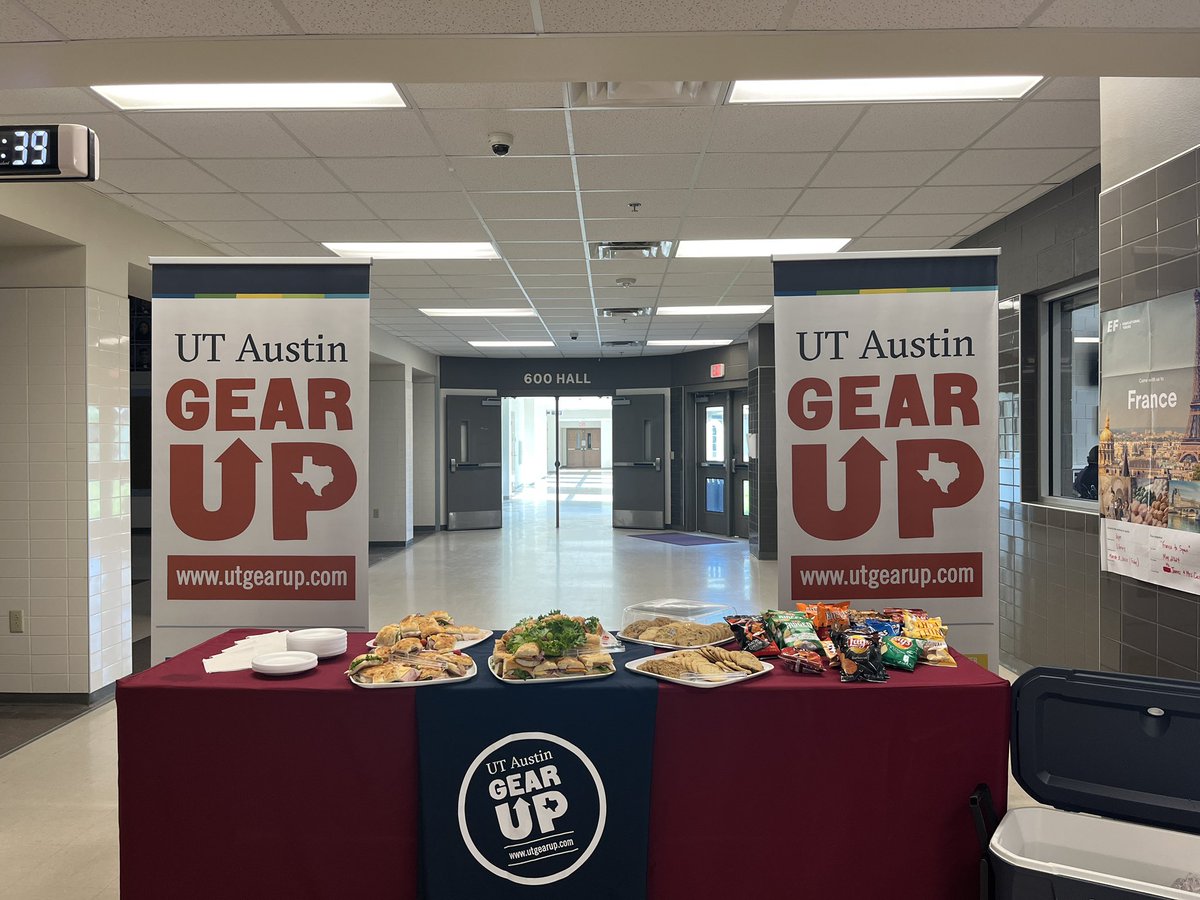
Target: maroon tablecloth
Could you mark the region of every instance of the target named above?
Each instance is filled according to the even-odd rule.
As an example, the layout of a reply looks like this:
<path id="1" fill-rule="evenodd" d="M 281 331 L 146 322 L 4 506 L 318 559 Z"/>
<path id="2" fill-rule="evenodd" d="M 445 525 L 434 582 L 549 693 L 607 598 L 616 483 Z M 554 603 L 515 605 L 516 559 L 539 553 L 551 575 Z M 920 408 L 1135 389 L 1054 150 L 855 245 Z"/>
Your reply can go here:
<path id="1" fill-rule="evenodd" d="M 896 673 L 886 685 L 841 685 L 833 672 L 817 678 L 783 671 L 734 687 L 710 691 L 661 683 L 657 708 L 647 897 L 657 900 L 760 898 L 778 890 L 796 896 L 886 895 L 889 900 L 975 900 L 978 851 L 966 800 L 979 782 L 988 782 L 1002 812 L 1007 790 L 1008 684 L 959 656 L 959 668 Z M 416 720 L 413 690 L 368 691 L 351 686 L 342 672 L 369 635 L 351 635 L 348 654 L 302 675 L 278 680 L 244 672 L 206 675 L 200 662 L 251 631 L 231 631 L 117 685 L 121 897 L 139 898 L 316 898 L 322 900 L 382 889 L 391 900 L 418 897 Z"/>

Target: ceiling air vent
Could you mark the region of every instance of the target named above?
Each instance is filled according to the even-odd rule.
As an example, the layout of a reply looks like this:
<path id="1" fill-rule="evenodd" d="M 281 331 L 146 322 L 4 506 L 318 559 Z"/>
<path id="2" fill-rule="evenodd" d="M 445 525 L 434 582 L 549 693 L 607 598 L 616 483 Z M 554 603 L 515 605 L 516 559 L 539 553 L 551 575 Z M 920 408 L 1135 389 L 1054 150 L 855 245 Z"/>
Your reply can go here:
<path id="1" fill-rule="evenodd" d="M 610 318 L 620 318 L 624 319 L 642 316 L 649 315 L 651 311 L 649 307 L 607 307 L 598 310 L 600 316 Z"/>
<path id="2" fill-rule="evenodd" d="M 601 342 L 601 347 L 612 348 L 631 348 L 643 346 L 643 341 L 639 340 L 606 340 Z"/>
<path id="3" fill-rule="evenodd" d="M 694 81 L 604 81 L 600 82 L 577 82 L 570 85 L 571 103 L 572 108 L 608 108 L 648 106 L 711 106 L 719 103 L 726 86 L 726 82 Z"/>
<path id="4" fill-rule="evenodd" d="M 665 258 L 669 256 L 673 245 L 673 241 L 664 240 L 660 241 L 606 241 L 589 243 L 592 259 L 605 260 L 623 260 L 657 258 Z"/>

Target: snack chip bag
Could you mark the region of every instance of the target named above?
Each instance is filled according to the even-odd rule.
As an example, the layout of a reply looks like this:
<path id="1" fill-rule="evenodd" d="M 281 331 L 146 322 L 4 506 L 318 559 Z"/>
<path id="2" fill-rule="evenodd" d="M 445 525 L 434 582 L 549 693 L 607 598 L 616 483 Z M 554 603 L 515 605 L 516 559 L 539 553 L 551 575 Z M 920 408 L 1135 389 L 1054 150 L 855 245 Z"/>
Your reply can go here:
<path id="1" fill-rule="evenodd" d="M 807 614 L 798 611 L 768 610 L 762 615 L 768 632 L 780 648 L 793 647 L 820 652 L 819 641 L 811 620 Z"/>
<path id="2" fill-rule="evenodd" d="M 838 632 L 837 642 L 841 666 L 841 682 L 863 681 L 880 683 L 888 681 L 889 676 L 883 664 L 878 634 L 874 632 L 866 633 L 851 631 Z"/>
<path id="3" fill-rule="evenodd" d="M 948 629 L 944 628 L 941 617 L 918 618 L 906 612 L 904 619 L 903 634 L 908 637 L 921 640 L 944 640 Z"/>
<path id="4" fill-rule="evenodd" d="M 823 655 L 830 668 L 838 668 L 840 665 L 840 658 L 835 645 L 831 639 L 821 639 L 819 642 L 821 649 Z"/>
<path id="5" fill-rule="evenodd" d="M 869 618 L 864 620 L 862 624 L 873 629 L 885 636 L 898 636 L 901 632 L 901 626 L 894 621 L 876 618 Z"/>
<path id="6" fill-rule="evenodd" d="M 781 661 L 786 669 L 797 673 L 822 674 L 825 668 L 821 656 L 815 651 L 793 647 L 783 647 L 780 652 Z"/>
<path id="7" fill-rule="evenodd" d="M 863 610 L 849 609 L 849 614 L 850 622 L 855 625 L 862 624 L 868 620 L 880 618 L 881 614 L 876 610 Z"/>
<path id="8" fill-rule="evenodd" d="M 915 640 L 901 636 L 884 636 L 882 640 L 882 658 L 884 665 L 910 672 L 914 670 L 920 655 L 920 650 Z"/>
<path id="9" fill-rule="evenodd" d="M 779 656 L 779 648 L 777 644 L 771 637 L 765 626 L 763 616 L 759 615 L 737 615 L 724 617 L 726 621 L 732 629 L 741 649 L 761 658 Z"/>
<path id="10" fill-rule="evenodd" d="M 938 640 L 915 640 L 920 656 L 918 660 L 919 664 L 942 667 L 957 667 L 957 662 L 950 653 L 946 640 L 936 639 Z"/>

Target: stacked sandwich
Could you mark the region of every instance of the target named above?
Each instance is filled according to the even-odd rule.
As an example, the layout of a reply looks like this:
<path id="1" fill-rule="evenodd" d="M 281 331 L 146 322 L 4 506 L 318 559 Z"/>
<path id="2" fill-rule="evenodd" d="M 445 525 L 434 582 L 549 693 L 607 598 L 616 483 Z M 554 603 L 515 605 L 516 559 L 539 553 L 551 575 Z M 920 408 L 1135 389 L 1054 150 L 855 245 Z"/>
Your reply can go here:
<path id="1" fill-rule="evenodd" d="M 401 639 L 390 647 L 377 647 L 370 652 L 354 657 L 346 674 L 357 684 L 382 684 L 450 680 L 462 678 L 471 673 L 475 663 L 470 657 L 459 652 L 449 651 L 435 651 L 423 649 L 420 638 Z"/>
<path id="2" fill-rule="evenodd" d="M 451 615 L 443 610 L 436 610 L 428 614 L 415 614 L 407 616 L 398 623 L 385 625 L 376 635 L 375 648 L 389 648 L 401 642 L 416 639 L 420 645 L 417 649 L 448 651 L 455 649 L 457 641 L 478 639 L 490 632 L 470 625 L 456 625 Z"/>
<path id="3" fill-rule="evenodd" d="M 615 671 L 612 657 L 601 648 L 603 630 L 598 619 L 569 616 L 555 610 L 543 616 L 523 619 L 496 641 L 491 661 L 494 673 L 506 680 L 521 680 L 608 675 Z"/>

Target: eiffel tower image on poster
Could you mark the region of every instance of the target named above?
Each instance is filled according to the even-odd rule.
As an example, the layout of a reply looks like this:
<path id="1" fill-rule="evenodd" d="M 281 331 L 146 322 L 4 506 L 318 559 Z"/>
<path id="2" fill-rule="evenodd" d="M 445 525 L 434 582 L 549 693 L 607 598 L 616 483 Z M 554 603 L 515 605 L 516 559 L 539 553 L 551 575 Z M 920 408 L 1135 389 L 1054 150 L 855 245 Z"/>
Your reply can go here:
<path id="1" fill-rule="evenodd" d="M 1193 394 L 1190 405 L 1190 415 L 1186 435 L 1180 443 L 1179 462 L 1194 465 L 1200 461 L 1200 288 L 1193 293 L 1194 306 L 1196 310 L 1196 343 L 1193 382 Z"/>

